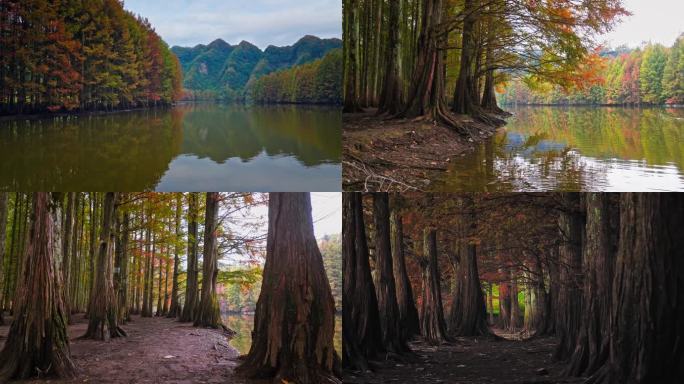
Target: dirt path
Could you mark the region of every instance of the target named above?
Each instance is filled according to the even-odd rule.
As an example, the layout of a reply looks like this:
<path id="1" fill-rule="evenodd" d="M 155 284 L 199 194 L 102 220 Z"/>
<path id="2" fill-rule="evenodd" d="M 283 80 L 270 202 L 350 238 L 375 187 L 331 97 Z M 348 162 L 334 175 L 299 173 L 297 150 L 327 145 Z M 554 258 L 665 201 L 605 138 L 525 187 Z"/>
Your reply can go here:
<path id="1" fill-rule="evenodd" d="M 228 339 L 220 332 L 215 330 L 194 328 L 190 323 L 180 323 L 172 319 L 133 317 L 133 321 L 123 326 L 129 337 L 103 342 L 76 339 L 86 332 L 87 323 L 82 314 L 74 315 L 75 324 L 69 326 L 68 332 L 71 340 L 71 350 L 73 359 L 79 370 L 78 378 L 71 380 L 28 381 L 24 383 L 213 383 L 260 384 L 264 382 L 247 380 L 234 375 L 233 370 L 237 364 L 238 351 L 228 344 Z M 4 344 L 9 328 L 7 324 L 0 328 L 0 344 Z"/>
<path id="2" fill-rule="evenodd" d="M 581 383 L 583 379 L 559 377 L 564 365 L 552 361 L 551 356 L 557 340 L 550 338 L 540 338 L 524 341 L 507 340 L 495 341 L 491 339 L 469 337 L 467 338 L 458 338 L 454 343 L 437 347 L 433 347 L 421 342 L 411 342 L 411 349 L 416 353 L 416 357 L 403 362 L 383 362 L 380 369 L 374 373 L 364 376 L 345 372 L 345 383 L 374 384 L 378 383 L 463 384 L 483 384 L 487 383 L 514 384 L 535 383 L 539 384 L 566 383 Z"/>

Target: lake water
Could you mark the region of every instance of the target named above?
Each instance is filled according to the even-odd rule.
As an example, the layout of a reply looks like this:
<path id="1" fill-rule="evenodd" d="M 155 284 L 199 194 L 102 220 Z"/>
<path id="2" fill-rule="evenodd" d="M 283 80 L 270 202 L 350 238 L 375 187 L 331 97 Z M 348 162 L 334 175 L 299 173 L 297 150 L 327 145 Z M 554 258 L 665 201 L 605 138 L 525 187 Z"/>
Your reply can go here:
<path id="1" fill-rule="evenodd" d="M 0 190 L 17 191 L 57 190 L 62 191 L 138 191 L 142 190 L 185 191 L 338 191 L 341 183 L 341 114 L 339 108 L 290 106 L 256 106 L 198 104 L 178 106 L 174 108 L 34 120 L 18 119 L 0 122 Z"/>
<path id="2" fill-rule="evenodd" d="M 237 335 L 229 343 L 241 353 L 239 354 L 248 354 L 251 344 L 251 333 L 253 329 L 254 315 L 223 314 L 223 322 L 231 329 L 237 332 Z M 334 340 L 335 348 L 341 357 L 342 331 L 342 319 L 341 315 L 336 315 L 335 320 L 335 333 Z"/>
<path id="3" fill-rule="evenodd" d="M 437 183 L 437 190 L 465 191 L 684 191 L 684 109 L 591 108 L 587 107 L 521 107 L 508 110 L 515 115 L 494 137 L 479 145 L 474 152 L 455 159 L 446 176 Z"/>

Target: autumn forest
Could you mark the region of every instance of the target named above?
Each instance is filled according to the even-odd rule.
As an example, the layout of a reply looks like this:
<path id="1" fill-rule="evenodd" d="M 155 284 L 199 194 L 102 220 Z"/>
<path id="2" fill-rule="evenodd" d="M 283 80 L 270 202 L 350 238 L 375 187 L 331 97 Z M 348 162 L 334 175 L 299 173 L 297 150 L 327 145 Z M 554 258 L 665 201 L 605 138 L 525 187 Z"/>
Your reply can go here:
<path id="1" fill-rule="evenodd" d="M 679 383 L 684 375 L 684 351 L 679 341 L 684 331 L 684 302 L 682 297 L 684 265 L 681 258 L 684 200 L 680 194 L 639 193 L 489 194 L 382 194 L 344 193 L 343 263 L 344 291 L 343 314 L 343 362 L 346 383 L 416 382 L 521 383 Z"/>

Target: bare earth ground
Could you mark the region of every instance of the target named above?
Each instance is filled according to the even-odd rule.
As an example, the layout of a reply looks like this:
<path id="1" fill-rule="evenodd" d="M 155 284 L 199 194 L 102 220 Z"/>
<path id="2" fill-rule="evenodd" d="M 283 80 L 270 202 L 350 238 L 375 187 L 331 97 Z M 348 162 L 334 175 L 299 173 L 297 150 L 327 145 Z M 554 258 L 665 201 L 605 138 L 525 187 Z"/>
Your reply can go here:
<path id="1" fill-rule="evenodd" d="M 220 331 L 193 327 L 191 323 L 180 323 L 172 319 L 162 318 L 142 318 L 134 315 L 132 321 L 122 327 L 128 332 L 128 337 L 113 339 L 108 342 L 76 339 L 86 332 L 87 322 L 81 313 L 73 316 L 74 324 L 69 327 L 68 332 L 70 337 L 72 357 L 79 370 L 79 376 L 72 380 L 43 380 L 24 381 L 24 383 L 211 383 L 261 384 L 261 381 L 248 380 L 234 375 L 233 370 L 238 364 L 238 351 L 228 344 L 226 336 Z M 4 345 L 9 328 L 10 319 L 6 318 L 6 325 L 0 328 L 0 345 Z"/>
<path id="2" fill-rule="evenodd" d="M 497 341 L 490 338 L 465 337 L 456 339 L 453 343 L 436 347 L 430 346 L 421 341 L 411 342 L 411 348 L 417 356 L 408 358 L 404 362 L 388 361 L 382 362 L 379 370 L 363 376 L 345 371 L 345 383 L 364 384 L 388 383 L 453 384 L 483 384 L 487 383 L 516 384 L 529 384 L 582 383 L 585 379 L 559 377 L 564 364 L 553 361 L 551 357 L 557 341 L 553 338 L 535 338 L 524 341 L 506 339 Z M 501 335 L 508 338 L 512 335 Z"/>
<path id="3" fill-rule="evenodd" d="M 477 122 L 466 116 L 453 117 L 471 130 L 479 132 L 479 136 L 472 138 L 464 138 L 448 127 L 431 123 L 423 119 L 388 119 L 376 116 L 373 108 L 363 113 L 343 114 L 343 190 L 352 191 L 387 191 L 430 190 L 430 185 L 441 173 L 446 172 L 451 161 L 473 150 L 475 143 L 492 136 L 497 129 Z"/>

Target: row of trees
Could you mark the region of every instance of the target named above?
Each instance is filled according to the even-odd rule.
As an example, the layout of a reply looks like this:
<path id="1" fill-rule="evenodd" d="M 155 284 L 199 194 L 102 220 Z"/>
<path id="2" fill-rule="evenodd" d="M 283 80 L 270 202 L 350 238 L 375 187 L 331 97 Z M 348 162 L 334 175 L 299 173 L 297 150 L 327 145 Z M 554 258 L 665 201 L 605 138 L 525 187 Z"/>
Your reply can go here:
<path id="1" fill-rule="evenodd" d="M 370 106 L 378 107 L 380 113 L 409 118 L 422 116 L 455 128 L 462 133 L 470 133 L 452 114 L 468 114 L 492 123 L 501 123 L 487 114 L 500 111 L 496 103 L 495 88 L 505 77 L 505 71 L 524 72 L 555 83 L 570 86 L 587 81 L 584 65 L 591 58 L 592 36 L 608 30 L 619 17 L 627 13 L 616 0 L 547 2 L 508 0 L 400 0 L 396 1 L 374 0 L 345 0 L 343 4 L 344 30 L 344 111 L 355 112 Z"/>
<path id="2" fill-rule="evenodd" d="M 510 84 L 501 96 L 501 102 L 505 104 L 581 104 L 604 105 L 639 105 L 684 104 L 684 35 L 681 35 L 670 49 L 658 44 L 650 44 L 635 50 L 618 50 L 617 53 L 606 54 L 604 59 L 598 63 L 599 82 L 584 89 L 567 92 L 559 87 L 515 81 Z"/>
<path id="3" fill-rule="evenodd" d="M 0 5 L 0 113 L 7 114 L 70 110 L 104 110 L 170 104 L 181 96 L 182 74 L 178 59 L 156 33 L 148 21 L 125 10 L 121 1 L 115 0 L 93 1 L 71 0 L 1 0 Z"/>
<path id="4" fill-rule="evenodd" d="M 259 103 L 286 103 L 309 104 L 341 104 L 342 64 L 342 49 L 335 49 L 321 59 L 263 76 L 248 84 L 247 98 Z"/>
<path id="5" fill-rule="evenodd" d="M 132 314 L 176 318 L 182 322 L 193 322 L 195 326 L 227 329 L 222 323 L 216 286 L 253 280 L 253 273 L 219 268 L 219 259 L 234 256 L 244 259 L 263 254 L 266 240 L 262 285 L 257 304 L 251 349 L 240 370 L 250 377 L 276 377 L 277 382 L 293 380 L 300 383 L 339 382 L 339 359 L 333 347 L 335 304 L 314 234 L 309 193 L 270 194 L 267 238 L 258 230 L 262 223 L 246 217 L 252 207 L 265 204 L 267 195 L 244 193 L 106 193 L 0 193 L 0 258 L 1 304 L 13 317 L 9 334 L 0 355 L 0 381 L 38 376 L 74 377 L 75 367 L 70 355 L 66 326 L 78 312 L 85 311 L 89 326 L 83 337 L 99 340 L 127 336 L 123 327 Z"/>
<path id="6" fill-rule="evenodd" d="M 344 292 L 343 366 L 351 370 L 367 369 L 369 362 L 388 352 L 405 353 L 408 339 L 418 336 L 435 345 L 452 340 L 454 336 L 491 336 L 490 325 L 537 335 L 551 335 L 559 338 L 554 358 L 567 363 L 565 375 L 590 377 L 590 383 L 660 382 L 671 383 L 682 377 L 682 346 L 675 341 L 683 335 L 680 293 L 684 287 L 678 276 L 684 272 L 684 265 L 677 254 L 682 241 L 678 235 L 684 216 L 684 199 L 674 194 L 632 194 L 452 195 L 397 195 L 373 194 L 366 205 L 362 194 L 350 194 L 344 196 L 343 260 Z M 368 232 L 375 243 L 370 252 L 366 238 Z M 487 314 L 486 307 L 493 308 L 498 298 L 498 309 Z M 372 225 L 364 224 L 372 216 Z"/>

